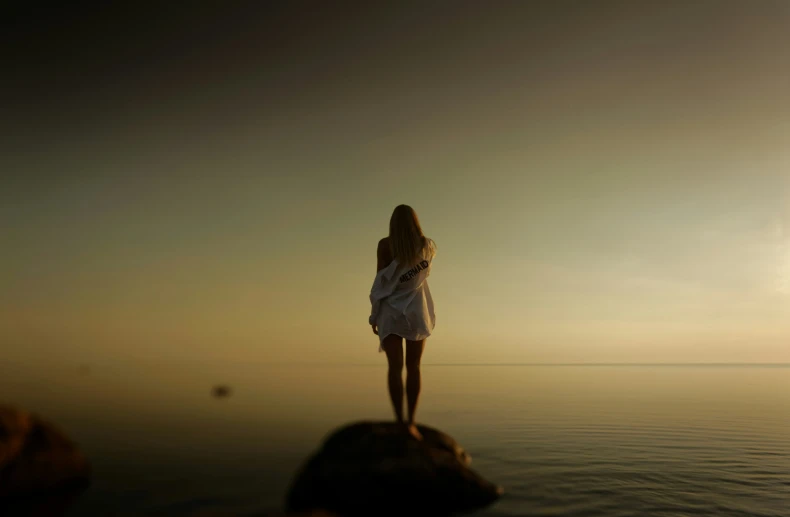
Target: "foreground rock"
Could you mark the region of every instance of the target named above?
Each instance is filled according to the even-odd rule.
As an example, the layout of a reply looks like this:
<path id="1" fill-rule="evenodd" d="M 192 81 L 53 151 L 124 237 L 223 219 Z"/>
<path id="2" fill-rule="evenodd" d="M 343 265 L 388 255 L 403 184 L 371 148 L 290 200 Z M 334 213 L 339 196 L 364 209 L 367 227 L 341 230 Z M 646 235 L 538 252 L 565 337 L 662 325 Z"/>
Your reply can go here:
<path id="1" fill-rule="evenodd" d="M 37 515 L 45 516 L 62 514 L 73 499 L 88 486 L 90 477 L 90 465 L 71 440 L 51 424 L 29 413 L 6 406 L 0 406 L 0 515 Z"/>
<path id="2" fill-rule="evenodd" d="M 470 458 L 452 438 L 438 430 L 423 425 L 417 426 L 425 439 L 417 441 L 396 424 L 387 422 L 360 422 L 342 428 L 332 433 L 325 441 L 321 449 L 309 459 L 297 476 L 287 496 L 286 507 L 288 511 L 299 512 L 322 509 L 347 517 L 382 515 L 429 515 L 436 517 L 483 508 L 495 502 L 504 492 L 501 488 L 487 481 L 469 468 Z"/>

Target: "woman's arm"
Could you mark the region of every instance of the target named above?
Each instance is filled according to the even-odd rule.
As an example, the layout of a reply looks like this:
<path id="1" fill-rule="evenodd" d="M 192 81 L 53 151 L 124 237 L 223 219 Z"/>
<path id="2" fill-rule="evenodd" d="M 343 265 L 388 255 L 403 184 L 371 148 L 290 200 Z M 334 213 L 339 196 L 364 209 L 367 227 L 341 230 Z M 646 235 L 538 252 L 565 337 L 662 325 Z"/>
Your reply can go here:
<path id="1" fill-rule="evenodd" d="M 391 252 L 388 238 L 384 238 L 379 241 L 377 249 L 377 273 L 388 266 L 392 261 Z M 381 298 L 381 293 L 373 294 L 376 289 L 376 285 L 375 281 L 370 298 L 372 306 L 371 309 L 371 314 L 369 318 L 369 323 L 372 327 L 374 334 L 378 334 L 376 319 L 379 308 Z"/>

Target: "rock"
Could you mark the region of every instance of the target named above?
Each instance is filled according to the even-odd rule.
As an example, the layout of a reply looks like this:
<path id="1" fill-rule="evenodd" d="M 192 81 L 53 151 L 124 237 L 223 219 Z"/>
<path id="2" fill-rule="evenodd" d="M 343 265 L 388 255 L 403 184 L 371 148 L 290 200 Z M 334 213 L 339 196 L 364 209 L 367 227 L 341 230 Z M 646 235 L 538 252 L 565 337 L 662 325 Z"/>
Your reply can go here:
<path id="1" fill-rule="evenodd" d="M 58 508 L 62 508 L 89 485 L 91 467 L 87 460 L 77 448 L 73 442 L 51 424 L 29 413 L 6 406 L 0 406 L 0 515 L 58 515 Z"/>
<path id="2" fill-rule="evenodd" d="M 504 493 L 501 488 L 487 481 L 469 468 L 470 458 L 455 440 L 440 431 L 424 425 L 417 426 L 424 439 L 418 442 L 406 432 L 403 427 L 393 422 L 358 422 L 336 430 L 324 442 L 322 448 L 309 459 L 297 475 L 286 498 L 286 508 L 290 513 L 321 509 L 347 517 L 379 515 L 429 515 L 435 517 L 482 508 L 495 502 Z"/>
<path id="3" fill-rule="evenodd" d="M 216 398 L 225 398 L 230 396 L 231 392 L 231 388 L 226 385 L 218 385 L 213 387 L 212 391 L 212 395 Z"/>

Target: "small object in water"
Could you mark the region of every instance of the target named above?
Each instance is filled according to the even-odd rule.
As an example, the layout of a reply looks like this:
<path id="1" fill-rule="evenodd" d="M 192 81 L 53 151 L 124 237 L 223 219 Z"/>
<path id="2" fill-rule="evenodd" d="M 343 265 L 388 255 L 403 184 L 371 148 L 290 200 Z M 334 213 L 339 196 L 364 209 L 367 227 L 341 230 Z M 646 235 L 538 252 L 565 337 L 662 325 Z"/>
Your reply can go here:
<path id="1" fill-rule="evenodd" d="M 217 385 L 212 389 L 212 393 L 214 397 L 219 398 L 225 398 L 230 396 L 231 390 L 229 386 L 225 385 Z"/>

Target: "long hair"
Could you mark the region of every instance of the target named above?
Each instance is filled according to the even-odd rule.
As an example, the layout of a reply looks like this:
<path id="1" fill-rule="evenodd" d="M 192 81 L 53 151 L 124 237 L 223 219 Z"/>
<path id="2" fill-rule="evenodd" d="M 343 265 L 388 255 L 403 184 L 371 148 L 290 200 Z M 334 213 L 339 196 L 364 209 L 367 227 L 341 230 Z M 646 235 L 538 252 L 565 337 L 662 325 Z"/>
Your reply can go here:
<path id="1" fill-rule="evenodd" d="M 420 254 L 425 245 L 425 238 L 416 213 L 410 206 L 402 204 L 396 207 L 393 212 L 390 221 L 390 226 L 389 237 L 392 257 L 397 260 L 401 264 L 412 263 Z"/>

